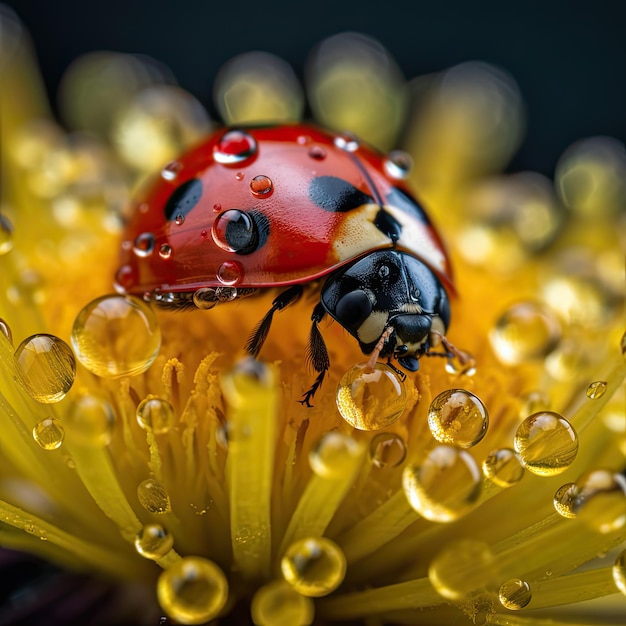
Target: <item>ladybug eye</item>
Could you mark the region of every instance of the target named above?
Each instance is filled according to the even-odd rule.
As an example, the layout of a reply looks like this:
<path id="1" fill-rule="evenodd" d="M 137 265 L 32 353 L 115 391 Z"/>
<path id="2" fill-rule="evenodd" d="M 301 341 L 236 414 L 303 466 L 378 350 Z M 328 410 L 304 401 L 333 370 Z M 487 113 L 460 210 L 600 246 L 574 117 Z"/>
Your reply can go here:
<path id="1" fill-rule="evenodd" d="M 371 301 L 365 293 L 360 290 L 355 290 L 345 295 L 338 301 L 335 312 L 336 317 L 344 326 L 357 326 L 369 316 L 373 309 Z"/>
<path id="2" fill-rule="evenodd" d="M 269 229 L 267 218 L 261 213 L 253 211 L 249 212 L 244 212 L 237 209 L 229 209 L 217 216 L 212 228 L 212 238 L 218 246 L 227 251 L 243 255 L 252 253 L 265 243 Z"/>

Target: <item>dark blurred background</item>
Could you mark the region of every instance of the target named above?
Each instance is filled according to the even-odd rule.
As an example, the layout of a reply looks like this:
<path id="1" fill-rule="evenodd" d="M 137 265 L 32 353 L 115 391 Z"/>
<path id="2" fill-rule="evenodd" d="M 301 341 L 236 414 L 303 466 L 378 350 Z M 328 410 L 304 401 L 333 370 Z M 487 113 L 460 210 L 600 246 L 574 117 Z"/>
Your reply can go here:
<path id="1" fill-rule="evenodd" d="M 552 176 L 558 156 L 576 139 L 604 134 L 625 140 L 626 127 L 626 3 L 601 1 L 583 2 L 549 1 L 524 3 L 455 1 L 428 2 L 397 0 L 377 3 L 351 0 L 317 0 L 313 2 L 279 2 L 252 3 L 247 0 L 191 2 L 183 0 L 109 0 L 100 3 L 72 0 L 11 0 L 5 3 L 13 7 L 32 35 L 51 101 L 55 103 L 58 81 L 72 60 L 83 53 L 96 50 L 145 53 L 168 65 L 182 86 L 198 97 L 214 114 L 210 90 L 217 71 L 224 62 L 243 51 L 260 50 L 271 52 L 289 61 L 299 75 L 314 44 L 333 34 L 348 30 L 357 31 L 376 38 L 393 54 L 407 78 L 444 69 L 466 60 L 481 60 L 503 67 L 517 80 L 527 106 L 528 128 L 525 139 L 509 170 L 533 169 Z"/>

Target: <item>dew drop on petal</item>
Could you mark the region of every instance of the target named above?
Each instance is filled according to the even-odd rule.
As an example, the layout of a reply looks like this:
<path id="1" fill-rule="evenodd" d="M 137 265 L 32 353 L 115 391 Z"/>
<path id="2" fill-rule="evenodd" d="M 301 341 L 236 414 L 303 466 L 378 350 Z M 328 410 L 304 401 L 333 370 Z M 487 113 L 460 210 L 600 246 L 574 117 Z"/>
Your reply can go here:
<path id="1" fill-rule="evenodd" d="M 336 401 L 339 412 L 345 421 L 355 428 L 362 430 L 377 430 L 391 426 L 402 414 L 406 405 L 406 394 L 403 382 L 398 377 L 394 370 L 384 363 L 377 362 L 373 369 L 365 363 L 356 364 L 340 380 L 337 391 Z"/>
<path id="2" fill-rule="evenodd" d="M 617 557 L 612 568 L 612 573 L 615 584 L 622 594 L 626 595 L 626 550 L 623 550 Z"/>
<path id="3" fill-rule="evenodd" d="M 144 232 L 137 236 L 134 242 L 133 247 L 133 253 L 137 256 L 143 258 L 147 257 L 153 252 L 155 244 L 155 239 L 153 234 L 148 232 Z"/>
<path id="4" fill-rule="evenodd" d="M 586 396 L 590 399 L 594 400 L 600 398 L 605 394 L 607 387 L 607 383 L 604 381 L 595 381 L 590 384 L 587 388 L 586 392 Z"/>
<path id="5" fill-rule="evenodd" d="M 169 181 L 173 181 L 177 178 L 178 174 L 182 171 L 183 167 L 182 163 L 178 161 L 172 161 L 163 168 L 161 172 L 162 179 Z"/>
<path id="6" fill-rule="evenodd" d="M 273 581 L 258 589 L 252 600 L 251 607 L 252 620 L 256 626 L 308 626 L 314 621 L 314 605 L 311 599 L 299 593 L 290 585 L 283 581 Z"/>
<path id="7" fill-rule="evenodd" d="M 530 602 L 532 598 L 532 593 L 529 583 L 521 579 L 515 578 L 505 581 L 500 587 L 498 594 L 499 600 L 502 606 L 510 610 L 519 610 L 527 606 Z"/>
<path id="8" fill-rule="evenodd" d="M 487 455 L 482 464 L 483 475 L 489 480 L 501 488 L 508 488 L 518 483 L 522 478 L 524 474 L 524 468 L 520 461 L 519 455 L 513 450 L 508 448 L 502 448 L 493 451 Z"/>
<path id="9" fill-rule="evenodd" d="M 436 522 L 451 522 L 460 518 L 469 511 L 480 495 L 481 489 L 481 475 L 474 459 L 468 452 L 452 446 L 442 445 L 430 451 L 424 460 L 417 464 L 408 465 L 403 472 L 403 489 L 411 507 L 426 519 Z"/>
<path id="10" fill-rule="evenodd" d="M 12 250 L 14 241 L 13 238 L 13 225 L 6 216 L 0 213 L 0 256 L 7 254 Z"/>
<path id="11" fill-rule="evenodd" d="M 575 510 L 578 518 L 595 531 L 604 534 L 614 532 L 626 526 L 626 476 L 603 469 L 598 469 L 587 472 L 576 481 L 576 485 L 579 491 L 575 506 Z"/>
<path id="12" fill-rule="evenodd" d="M 7 322 L 4 319 L 0 318 L 0 333 L 6 337 L 10 344 L 12 344 L 13 340 L 12 333 L 11 329 Z"/>
<path id="13" fill-rule="evenodd" d="M 408 153 L 401 150 L 394 150 L 387 155 L 384 159 L 384 166 L 385 170 L 390 177 L 395 179 L 402 180 L 406 179 L 409 175 L 412 167 L 412 158 Z"/>
<path id="14" fill-rule="evenodd" d="M 558 320 L 552 312 L 540 304 L 531 302 L 523 302 L 510 307 L 498 320 L 490 335 L 491 344 L 499 359 L 505 364 L 518 364 L 529 360 L 543 358 L 555 349 L 561 340 L 561 330 Z"/>
<path id="15" fill-rule="evenodd" d="M 470 539 L 463 539 L 457 541 L 449 542 L 435 557 L 430 564 L 428 571 L 429 580 L 437 592 L 443 597 L 450 600 L 460 600 L 471 597 L 492 586 L 496 575 L 496 560 L 488 544 L 481 541 Z"/>
<path id="16" fill-rule="evenodd" d="M 155 479 L 151 478 L 141 482 L 137 488 L 137 495 L 140 503 L 143 508 L 152 513 L 161 514 L 167 513 L 171 511 L 171 504 L 168 492 L 162 484 Z"/>
<path id="17" fill-rule="evenodd" d="M 31 397 L 41 403 L 54 403 L 63 399 L 74 383 L 76 371 L 76 361 L 71 349 L 64 341 L 54 335 L 44 334 L 38 334 L 27 338 L 19 345 L 15 352 L 15 357 L 23 376 L 22 380 L 27 391 Z"/>
<path id="18" fill-rule="evenodd" d="M 270 178 L 264 175 L 258 175 L 251 179 L 250 184 L 250 189 L 253 196 L 257 198 L 262 198 L 269 197 L 273 190 L 273 184 Z"/>
<path id="19" fill-rule="evenodd" d="M 567 483 L 558 488 L 553 499 L 554 508 L 563 518 L 574 519 L 577 515 L 576 511 L 578 506 L 578 500 L 580 496 L 580 490 L 575 483 Z"/>
<path id="20" fill-rule="evenodd" d="M 222 570 L 213 562 L 205 558 L 194 556 L 188 556 L 182 558 L 162 573 L 157 581 L 157 596 L 160 605 L 167 615 L 174 620 L 183 624 L 202 624 L 216 617 L 225 606 L 228 598 L 228 582 Z"/>
<path id="21" fill-rule="evenodd" d="M 524 420 L 517 429 L 514 439 L 514 446 L 519 455 L 526 469 L 537 475 L 548 476 L 560 474 L 568 468 L 576 457 L 578 449 L 578 436 L 569 422 L 559 414 L 551 411 L 545 411 L 533 414 Z"/>
<path id="22" fill-rule="evenodd" d="M 324 537 L 313 537 L 299 540 L 290 545 L 281 560 L 281 571 L 286 581 L 299 593 L 308 597 L 322 597 L 332 592 L 340 585 L 344 578 L 346 570 L 346 559 L 340 548 L 332 541 Z"/>
<path id="23" fill-rule="evenodd" d="M 174 424 L 176 418 L 173 407 L 169 401 L 156 397 L 148 397 L 140 402 L 137 408 L 136 413 L 137 422 L 141 428 L 154 432 L 156 434 L 163 434 L 169 431 Z"/>
<path id="24" fill-rule="evenodd" d="M 406 445 L 401 436 L 395 433 L 379 433 L 373 437 L 370 443 L 369 456 L 371 462 L 373 466 L 379 469 L 397 467 L 403 463 L 406 457 L 407 450 Z"/>
<path id="25" fill-rule="evenodd" d="M 145 558 L 153 560 L 164 557 L 172 548 L 174 542 L 173 537 L 168 530 L 159 524 L 146 524 L 137 534 L 135 540 L 135 548 L 138 553 Z"/>
<path id="26" fill-rule="evenodd" d="M 462 389 L 450 389 L 441 393 L 432 400 L 428 412 L 428 422 L 431 433 L 435 439 L 441 443 L 451 444 L 463 448 L 469 448 L 480 442 L 487 432 L 489 419 L 487 409 L 479 398 L 470 392 Z"/>
<path id="27" fill-rule="evenodd" d="M 65 414 L 64 422 L 68 438 L 77 443 L 88 446 L 103 447 L 110 443 L 115 425 L 115 415 L 110 405 L 103 399 L 89 395 L 81 395 L 75 399 Z"/>
<path id="28" fill-rule="evenodd" d="M 33 427 L 32 434 L 34 439 L 39 446 L 45 450 L 54 450 L 59 448 L 62 444 L 65 436 L 65 432 L 62 423 L 57 418 L 46 418 L 41 420 Z"/>
<path id="29" fill-rule="evenodd" d="M 107 378 L 138 375 L 146 371 L 157 357 L 161 343 L 161 334 L 156 317 L 149 304 L 136 297 L 123 295 L 102 296 L 86 305 L 77 316 L 72 329 L 71 342 L 77 357 L 83 366 L 96 375 Z"/>
<path id="30" fill-rule="evenodd" d="M 331 431 L 322 436 L 321 438 L 311 450 L 309 454 L 309 463 L 312 469 L 318 476 L 329 478 L 341 476 L 351 469 L 354 465 L 354 459 L 360 455 L 361 451 L 361 446 L 353 439 L 347 435 L 335 431 Z"/>

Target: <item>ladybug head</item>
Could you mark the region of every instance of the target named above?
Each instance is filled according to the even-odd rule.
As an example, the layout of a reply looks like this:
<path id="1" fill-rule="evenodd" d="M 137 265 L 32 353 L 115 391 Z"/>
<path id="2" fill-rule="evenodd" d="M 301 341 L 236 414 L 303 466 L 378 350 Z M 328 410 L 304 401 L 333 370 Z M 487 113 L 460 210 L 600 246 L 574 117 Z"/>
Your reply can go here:
<path id="1" fill-rule="evenodd" d="M 432 345 L 431 331 L 445 332 L 449 323 L 450 314 L 448 297 L 440 282 L 429 268 L 409 254 L 391 250 L 374 251 L 330 275 L 322 290 L 321 301 L 326 311 L 357 339 L 364 354 L 368 354 L 373 351 L 384 332 L 391 329 L 380 355 L 396 357 L 401 365 L 412 372 L 419 368 L 419 359 Z"/>

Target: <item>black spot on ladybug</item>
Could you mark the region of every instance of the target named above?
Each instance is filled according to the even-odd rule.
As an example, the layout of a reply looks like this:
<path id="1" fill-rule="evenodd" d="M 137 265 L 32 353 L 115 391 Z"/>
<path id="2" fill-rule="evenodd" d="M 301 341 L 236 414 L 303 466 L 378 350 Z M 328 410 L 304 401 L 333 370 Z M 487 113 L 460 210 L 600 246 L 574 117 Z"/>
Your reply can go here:
<path id="1" fill-rule="evenodd" d="M 351 184 L 344 180 L 333 176 L 321 176 L 313 179 L 309 186 L 309 195 L 314 204 L 326 211 L 331 212 L 347 212 L 356 209 L 365 204 L 369 204 L 374 203 L 373 198 L 359 190 Z"/>
<path id="2" fill-rule="evenodd" d="M 228 222 L 225 231 L 225 238 L 230 248 L 236 253 L 242 255 L 251 254 L 264 245 L 267 240 L 270 228 L 267 216 L 260 212 L 254 210 L 246 212 L 235 210 L 229 211 L 236 214 Z"/>
<path id="3" fill-rule="evenodd" d="M 164 208 L 165 218 L 168 220 L 172 220 L 179 216 L 185 217 L 195 206 L 198 202 L 202 195 L 203 189 L 202 182 L 198 179 L 191 179 L 180 185 L 171 195 Z"/>
<path id="4" fill-rule="evenodd" d="M 391 239 L 394 244 L 400 239 L 402 228 L 401 224 L 389 213 L 383 209 L 380 209 L 377 213 L 373 224 L 382 232 Z"/>
<path id="5" fill-rule="evenodd" d="M 410 215 L 414 218 L 425 224 L 431 224 L 424 210 L 415 199 L 401 189 L 394 187 L 390 193 L 386 196 L 386 204 L 390 205 L 403 211 Z"/>

